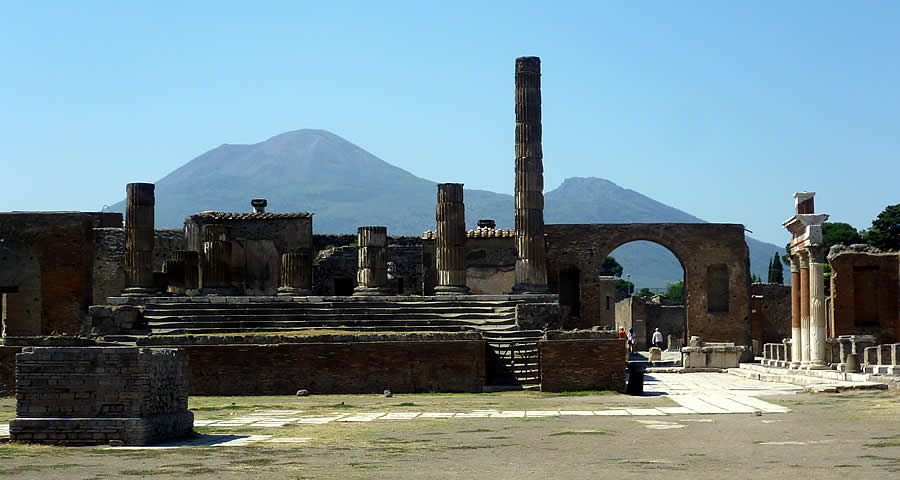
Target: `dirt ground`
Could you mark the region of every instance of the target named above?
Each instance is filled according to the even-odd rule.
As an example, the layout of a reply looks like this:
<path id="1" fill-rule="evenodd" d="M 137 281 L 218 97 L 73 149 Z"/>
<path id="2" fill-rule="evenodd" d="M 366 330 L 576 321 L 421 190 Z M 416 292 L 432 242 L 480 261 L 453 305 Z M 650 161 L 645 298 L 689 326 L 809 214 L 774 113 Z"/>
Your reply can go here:
<path id="1" fill-rule="evenodd" d="M 58 447 L 0 443 L 0 476 L 19 479 L 186 478 L 280 478 L 291 479 L 320 478 L 568 478 L 657 478 L 678 479 L 711 478 L 768 479 L 775 475 L 796 479 L 858 478 L 867 474 L 900 479 L 900 395 L 888 391 L 835 394 L 799 394 L 763 398 L 793 409 L 792 413 L 755 415 L 745 414 L 643 416 L 572 416 L 533 418 L 472 418 L 389 420 L 366 422 L 333 422 L 321 425 L 291 424 L 278 428 L 197 426 L 200 435 L 267 435 L 310 438 L 306 443 L 256 443 L 243 447 L 185 447 L 168 450 L 128 450 L 91 447 Z M 298 397 L 191 397 L 191 407 L 198 420 L 236 418 L 259 409 L 298 409 L 305 415 L 326 415 L 334 413 L 427 411 L 440 412 L 468 412 L 478 409 L 515 410 L 574 410 L 676 406 L 667 396 L 634 397 L 597 392 L 566 395 L 521 392 L 472 395 L 395 395 L 392 399 L 381 396 L 337 395 Z M 14 416 L 14 399 L 0 399 L 0 422 Z"/>

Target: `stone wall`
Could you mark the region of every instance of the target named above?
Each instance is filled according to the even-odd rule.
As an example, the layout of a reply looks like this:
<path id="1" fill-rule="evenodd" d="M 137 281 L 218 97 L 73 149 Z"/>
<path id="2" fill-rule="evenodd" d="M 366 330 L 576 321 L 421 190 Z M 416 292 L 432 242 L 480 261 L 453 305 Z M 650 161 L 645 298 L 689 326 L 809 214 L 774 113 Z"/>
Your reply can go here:
<path id="1" fill-rule="evenodd" d="M 108 228 L 97 228 L 93 229 L 94 245 L 94 254 L 92 274 L 92 305 L 99 305 L 106 304 L 108 297 L 121 295 L 121 291 L 125 286 L 124 262 L 125 248 L 124 228 Z M 174 250 L 182 250 L 187 247 L 183 229 L 155 229 L 154 234 L 153 272 L 161 272 L 163 263 Z"/>
<path id="2" fill-rule="evenodd" d="M 26 347 L 16 357 L 16 418 L 10 422 L 11 439 L 18 441 L 63 444 L 102 444 L 116 439 L 128 444 L 143 445 L 191 434 L 194 416 L 187 410 L 188 393 L 186 355 L 181 350 L 126 347 Z"/>
<path id="3" fill-rule="evenodd" d="M 18 292 L 7 294 L 7 335 L 40 335 L 54 332 L 73 334 L 79 332 L 91 298 L 91 278 L 93 254 L 92 230 L 102 216 L 79 213 L 16 213 L 0 213 L 0 286 L 18 286 Z"/>
<path id="4" fill-rule="evenodd" d="M 650 349 L 652 333 L 658 327 L 665 340 L 670 334 L 683 340 L 684 330 L 684 305 L 669 305 L 648 301 L 641 297 L 635 296 L 624 299 L 616 304 L 616 326 L 623 326 L 627 332 L 631 327 L 635 330 L 637 349 L 642 350 Z M 669 346 L 663 345 L 664 350 Z"/>
<path id="5" fill-rule="evenodd" d="M 21 352 L 22 347 L 6 346 L 0 346 L 0 397 L 15 396 L 15 355 Z"/>
<path id="6" fill-rule="evenodd" d="M 698 335 L 715 342 L 733 342 L 743 345 L 750 345 L 749 251 L 744 239 L 744 226 L 737 224 L 622 224 L 546 225 L 548 268 L 548 280 L 552 291 L 560 294 L 565 272 L 576 270 L 579 274 L 580 313 L 582 318 L 600 318 L 605 302 L 597 284 L 604 259 L 620 245 L 637 240 L 653 241 L 669 249 L 679 260 L 685 272 L 685 312 L 688 335 Z M 723 281 L 714 283 L 712 277 L 721 277 Z"/>
<path id="7" fill-rule="evenodd" d="M 848 247 L 840 246 L 832 247 L 827 259 L 832 268 L 831 285 L 831 313 L 830 336 L 851 335 L 874 335 L 878 343 L 886 344 L 900 341 L 900 252 L 886 253 L 865 245 L 855 245 Z"/>
<path id="8" fill-rule="evenodd" d="M 357 246 L 343 246 L 327 250 L 320 251 L 314 261 L 313 272 L 313 292 L 317 295 L 352 295 L 353 288 L 357 286 L 358 250 Z M 394 278 L 390 285 L 395 294 L 406 295 L 422 295 L 423 251 L 421 246 L 409 245 L 388 245 L 388 261 L 394 265 L 393 273 L 391 274 Z"/>
<path id="9" fill-rule="evenodd" d="M 304 388 L 315 394 L 342 393 L 379 393 L 386 389 L 396 392 L 482 392 L 485 380 L 485 342 L 479 339 L 430 341 L 419 336 L 415 340 L 351 341 L 345 337 L 333 342 L 319 340 L 315 343 L 229 344 L 227 338 L 217 338 L 219 344 L 178 346 L 185 350 L 190 359 L 190 395 L 288 395 Z"/>
<path id="10" fill-rule="evenodd" d="M 602 339 L 567 339 L 541 340 L 538 344 L 540 363 L 541 390 L 549 392 L 588 390 L 610 390 L 625 392 L 626 358 L 626 347 L 624 339 L 600 338 Z"/>
<path id="11" fill-rule="evenodd" d="M 466 248 L 466 283 L 472 295 L 497 295 L 510 293 L 515 282 L 515 265 L 517 257 L 514 235 L 507 233 L 513 231 L 507 230 L 480 229 L 467 231 Z M 422 239 L 423 250 L 424 274 L 423 278 L 425 295 L 433 295 L 436 278 L 435 247 L 434 232 L 426 232 L 426 237 L 430 234 L 432 238 Z"/>
<path id="12" fill-rule="evenodd" d="M 782 285 L 770 283 L 753 283 L 751 287 L 751 303 L 752 309 L 751 324 L 752 338 L 761 344 L 772 343 L 779 343 L 786 338 L 791 338 L 791 287 L 787 285 Z"/>

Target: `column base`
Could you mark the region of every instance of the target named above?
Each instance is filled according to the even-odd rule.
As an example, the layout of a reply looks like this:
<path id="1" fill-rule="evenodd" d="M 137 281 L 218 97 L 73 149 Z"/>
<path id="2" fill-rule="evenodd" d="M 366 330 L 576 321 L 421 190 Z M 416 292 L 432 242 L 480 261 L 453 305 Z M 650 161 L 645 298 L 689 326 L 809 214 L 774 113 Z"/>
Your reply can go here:
<path id="1" fill-rule="evenodd" d="M 546 294 L 550 293 L 547 285 L 521 284 L 516 284 L 513 288 L 511 293 L 516 295 L 529 294 Z"/>
<path id="2" fill-rule="evenodd" d="M 458 295 L 468 295 L 470 292 L 470 288 L 466 286 L 459 286 L 442 285 L 438 286 L 435 286 L 434 290 L 435 296 Z"/>
<path id="3" fill-rule="evenodd" d="M 801 368 L 801 363 L 799 362 L 790 362 L 788 366 L 789 369 L 797 370 Z"/>
<path id="4" fill-rule="evenodd" d="M 822 363 L 811 363 L 804 367 L 808 370 L 827 370 L 831 368 L 826 364 Z"/>
<path id="5" fill-rule="evenodd" d="M 128 287 L 122 290 L 121 296 L 126 297 L 152 296 L 156 296 L 160 293 L 154 288 L 142 287 Z"/>
<path id="6" fill-rule="evenodd" d="M 391 295 L 391 290 L 386 287 L 365 287 L 359 286 L 354 288 L 354 292 L 351 296 L 386 296 Z"/>
<path id="7" fill-rule="evenodd" d="M 230 287 L 205 287 L 199 289 L 201 295 L 222 296 L 235 296 L 239 294 L 236 288 Z"/>
<path id="8" fill-rule="evenodd" d="M 308 296 L 312 295 L 311 290 L 291 287 L 278 287 L 276 296 Z"/>

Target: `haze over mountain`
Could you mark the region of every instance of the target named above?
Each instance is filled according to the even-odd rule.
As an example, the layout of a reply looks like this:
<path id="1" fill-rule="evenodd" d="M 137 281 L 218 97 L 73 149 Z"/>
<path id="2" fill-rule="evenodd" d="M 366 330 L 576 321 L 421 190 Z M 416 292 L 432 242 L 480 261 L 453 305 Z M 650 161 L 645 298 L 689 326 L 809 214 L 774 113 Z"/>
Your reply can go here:
<path id="1" fill-rule="evenodd" d="M 197 157 L 156 182 L 156 227 L 182 227 L 185 216 L 205 210 L 240 212 L 250 210 L 250 198 L 267 198 L 269 203 L 268 212 L 314 211 L 314 233 L 351 233 L 360 225 L 386 225 L 391 235 L 419 235 L 435 226 L 436 183 L 389 164 L 342 138 L 327 131 L 306 129 L 284 133 L 253 145 L 223 145 Z M 545 222 L 550 223 L 589 223 L 704 222 L 697 217 L 601 178 L 568 178 L 557 188 L 545 193 Z M 634 242 L 622 246 L 613 253 L 639 287 L 665 287 L 666 282 L 681 280 L 681 265 L 667 249 L 649 242 Z M 465 190 L 467 227 L 474 228 L 479 218 L 494 218 L 500 228 L 514 228 L 514 204 L 512 196 L 481 190 Z M 779 247 L 746 237 L 751 256 L 751 271 L 765 278 L 768 261 Z M 124 200 L 111 206 L 112 211 L 124 212 Z"/>

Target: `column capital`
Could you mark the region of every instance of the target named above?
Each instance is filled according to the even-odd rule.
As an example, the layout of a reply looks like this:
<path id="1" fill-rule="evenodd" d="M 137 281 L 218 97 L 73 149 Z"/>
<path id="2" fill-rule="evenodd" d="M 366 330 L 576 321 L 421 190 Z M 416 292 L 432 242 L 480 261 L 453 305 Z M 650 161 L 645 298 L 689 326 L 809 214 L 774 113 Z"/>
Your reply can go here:
<path id="1" fill-rule="evenodd" d="M 809 253 L 809 262 L 812 263 L 824 264 L 826 255 L 825 251 L 825 247 L 821 246 L 808 246 L 807 249 Z"/>
<path id="2" fill-rule="evenodd" d="M 797 255 L 799 260 L 799 269 L 809 269 L 809 252 L 804 249 L 798 251 Z"/>
<path id="3" fill-rule="evenodd" d="M 800 267 L 800 263 L 799 256 L 795 254 L 791 254 L 789 257 L 790 265 L 791 272 L 799 272 Z"/>

